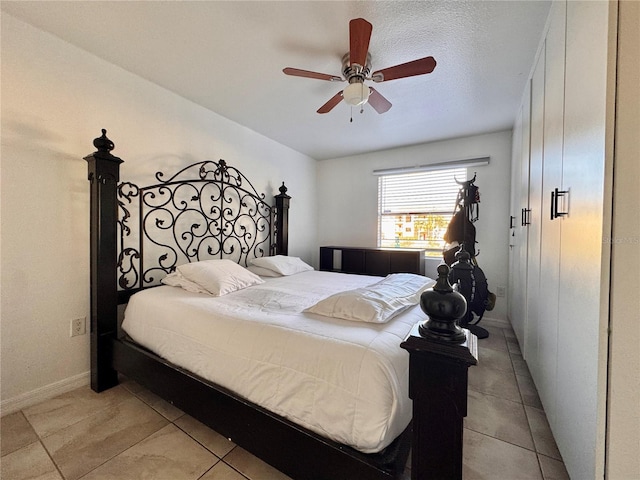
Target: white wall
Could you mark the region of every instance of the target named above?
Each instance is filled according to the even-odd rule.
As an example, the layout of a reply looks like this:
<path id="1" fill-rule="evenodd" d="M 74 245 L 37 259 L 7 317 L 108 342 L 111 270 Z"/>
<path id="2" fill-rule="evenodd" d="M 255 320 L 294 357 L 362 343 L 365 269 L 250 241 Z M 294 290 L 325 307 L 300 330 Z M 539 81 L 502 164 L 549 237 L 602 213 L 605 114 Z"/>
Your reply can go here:
<path id="1" fill-rule="evenodd" d="M 89 335 L 70 338 L 70 319 L 89 316 L 89 187 L 85 157 L 95 150 L 91 142 L 105 127 L 116 146 L 113 153 L 126 161 L 121 168 L 121 179 L 133 179 L 162 170 L 168 172 L 199 160 L 223 158 L 246 174 L 258 191 L 273 194 L 284 180 L 292 198 L 290 214 L 290 253 L 311 262 L 316 252 L 316 161 L 249 130 L 3 13 L 1 50 L 2 72 L 2 128 L 1 203 L 2 207 L 1 296 L 1 394 L 3 414 L 59 389 L 89 382 Z"/>
<path id="2" fill-rule="evenodd" d="M 479 264 L 487 276 L 490 290 L 495 292 L 498 286 L 508 286 L 508 248 L 511 150 L 511 130 L 494 133 L 425 144 L 318 162 L 318 245 L 333 245 L 375 247 L 377 240 L 377 177 L 372 174 L 372 170 L 395 167 L 400 167 L 487 156 L 491 156 L 490 165 L 468 168 L 469 179 L 477 172 L 476 184 L 479 188 L 481 197 L 479 222 L 475 222 Z M 485 316 L 506 321 L 506 298 L 498 298 L 494 311 L 488 312 Z M 436 264 L 427 265 L 427 274 L 434 276 Z"/>
<path id="3" fill-rule="evenodd" d="M 619 20 L 618 43 L 616 127 L 613 191 L 613 228 L 611 238 L 602 240 L 612 245 L 611 289 L 610 305 L 609 372 L 608 382 L 606 476 L 611 479 L 640 479 L 640 458 L 636 449 L 640 442 L 640 348 L 640 322 L 638 322 L 640 281 L 638 270 L 640 266 L 640 218 L 637 201 L 640 184 L 640 138 L 637 133 L 640 122 L 640 48 L 640 2 L 626 1 L 619 4 Z"/>

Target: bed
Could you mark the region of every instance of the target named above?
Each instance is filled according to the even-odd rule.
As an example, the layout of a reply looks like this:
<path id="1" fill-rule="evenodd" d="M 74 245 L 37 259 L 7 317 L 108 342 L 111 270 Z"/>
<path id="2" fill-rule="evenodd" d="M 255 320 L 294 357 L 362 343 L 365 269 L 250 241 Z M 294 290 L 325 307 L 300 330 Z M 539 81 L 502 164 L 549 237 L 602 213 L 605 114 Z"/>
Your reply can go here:
<path id="1" fill-rule="evenodd" d="M 412 478 L 419 478 L 422 460 L 449 462 L 452 453 L 461 476 L 462 418 L 466 413 L 466 361 L 456 351 L 454 363 L 463 382 L 452 382 L 453 375 L 445 374 L 445 389 L 410 378 L 410 351 L 437 371 L 431 378 L 439 378 L 449 346 L 432 350 L 414 339 L 417 324 L 425 318 L 415 299 L 434 282 L 416 275 L 400 274 L 384 278 L 315 271 L 298 259 L 288 256 L 288 211 L 290 199 L 283 183 L 271 206 L 242 173 L 222 160 L 195 163 L 168 177 L 158 172 L 154 184 L 144 188 L 118 179 L 121 159 L 110 154 L 115 145 L 104 134 L 93 142 L 98 150 L 87 157 L 91 187 L 91 387 L 98 392 L 116 385 L 120 374 L 133 379 L 295 479 L 370 479 L 401 478 L 411 448 L 428 451 L 428 443 L 441 446 L 435 455 L 414 453 Z M 450 430 L 436 411 L 438 434 L 431 430 L 415 418 L 418 404 L 443 405 L 457 418 Z M 344 302 L 354 302 L 353 292 L 377 299 L 372 317 L 370 304 L 345 317 Z M 380 288 L 396 293 L 379 306 Z M 118 305 L 127 304 L 121 325 Z M 453 453 L 440 448 L 451 444 Z"/>

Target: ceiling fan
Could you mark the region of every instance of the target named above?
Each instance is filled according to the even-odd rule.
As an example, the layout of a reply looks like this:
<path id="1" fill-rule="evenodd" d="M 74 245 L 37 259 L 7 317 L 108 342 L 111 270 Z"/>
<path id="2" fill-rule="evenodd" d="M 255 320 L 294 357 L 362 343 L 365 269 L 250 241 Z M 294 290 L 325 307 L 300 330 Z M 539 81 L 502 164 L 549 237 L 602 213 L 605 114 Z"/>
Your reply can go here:
<path id="1" fill-rule="evenodd" d="M 331 81 L 348 81 L 349 85 L 335 95 L 316 111 L 321 114 L 329 112 L 344 99 L 349 104 L 353 106 L 361 106 L 368 102 L 380 115 L 390 109 L 392 104 L 374 88 L 366 85 L 364 80 L 371 80 L 377 83 L 381 82 L 430 73 L 435 69 L 436 63 L 435 59 L 430 56 L 376 71 L 369 76 L 371 69 L 371 56 L 368 50 L 373 25 L 361 17 L 349 21 L 350 51 L 342 57 L 342 72 L 344 77 L 287 67 L 282 70 L 287 75 Z"/>

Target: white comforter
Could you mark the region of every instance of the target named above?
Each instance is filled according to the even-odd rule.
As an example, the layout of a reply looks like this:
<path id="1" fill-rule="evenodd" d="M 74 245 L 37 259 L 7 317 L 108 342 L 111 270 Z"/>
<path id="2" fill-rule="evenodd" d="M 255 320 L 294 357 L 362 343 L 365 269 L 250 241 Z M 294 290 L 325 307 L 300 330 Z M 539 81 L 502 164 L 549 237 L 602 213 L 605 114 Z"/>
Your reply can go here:
<path id="1" fill-rule="evenodd" d="M 367 453 L 380 451 L 404 430 L 411 418 L 411 402 L 408 396 L 408 353 L 399 347 L 413 325 L 425 317 L 416 305 L 384 324 L 353 322 L 301 312 L 320 300 L 339 291 L 362 287 L 377 282 L 381 278 L 312 271 L 284 277 L 266 279 L 265 283 L 220 297 L 188 292 L 176 287 L 162 286 L 146 290 L 133 296 L 126 309 L 123 327 L 132 339 L 173 363 L 237 393 L 245 398 L 324 436 Z"/>

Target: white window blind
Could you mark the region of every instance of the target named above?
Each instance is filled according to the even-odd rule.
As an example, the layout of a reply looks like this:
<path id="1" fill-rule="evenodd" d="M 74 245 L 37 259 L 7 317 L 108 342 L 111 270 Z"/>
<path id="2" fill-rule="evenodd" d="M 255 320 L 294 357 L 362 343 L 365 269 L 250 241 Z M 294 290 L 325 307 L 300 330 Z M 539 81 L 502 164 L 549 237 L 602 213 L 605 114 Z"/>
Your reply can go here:
<path id="1" fill-rule="evenodd" d="M 460 187 L 455 181 L 466 181 L 466 168 L 448 168 L 450 169 L 435 170 L 404 174 L 380 175 L 379 180 L 378 201 L 379 225 L 378 246 L 384 247 L 425 248 L 432 256 L 440 255 L 444 244 L 443 236 L 451 219 Z"/>

